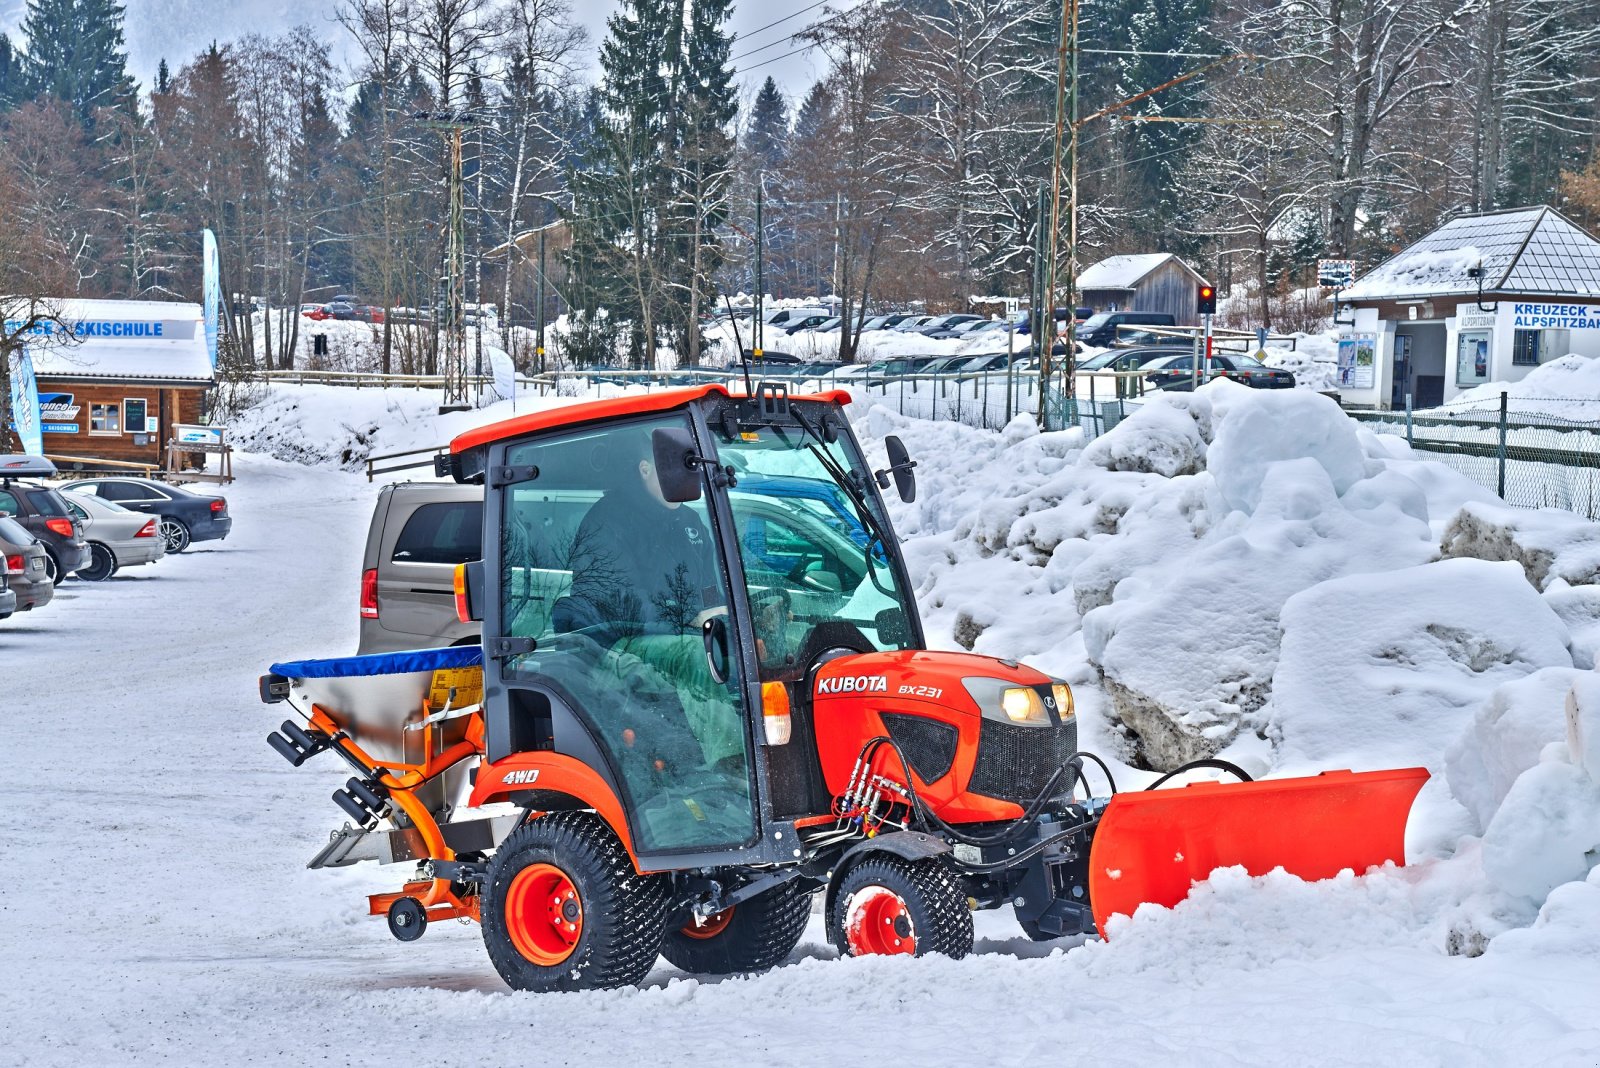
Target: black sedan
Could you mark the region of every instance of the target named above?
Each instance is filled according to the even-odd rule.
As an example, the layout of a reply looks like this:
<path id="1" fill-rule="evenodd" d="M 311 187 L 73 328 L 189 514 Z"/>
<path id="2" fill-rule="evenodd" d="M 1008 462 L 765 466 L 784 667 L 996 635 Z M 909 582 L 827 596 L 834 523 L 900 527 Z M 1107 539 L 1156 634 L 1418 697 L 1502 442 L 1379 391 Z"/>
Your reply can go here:
<path id="1" fill-rule="evenodd" d="M 1219 378 L 1227 378 L 1253 388 L 1291 388 L 1296 384 L 1293 374 L 1285 370 L 1269 367 L 1252 357 L 1236 353 L 1222 354 L 1214 353 L 1203 367 L 1203 380 L 1210 381 Z M 1195 375 L 1195 356 L 1191 353 L 1173 356 L 1145 365 L 1147 383 L 1156 388 L 1180 391 L 1192 389 Z"/>
<path id="2" fill-rule="evenodd" d="M 231 530 L 231 520 L 225 498 L 147 479 L 123 477 L 106 477 L 67 483 L 64 488 L 116 502 L 126 508 L 160 517 L 159 531 L 169 553 L 181 553 L 193 542 L 225 539 Z"/>

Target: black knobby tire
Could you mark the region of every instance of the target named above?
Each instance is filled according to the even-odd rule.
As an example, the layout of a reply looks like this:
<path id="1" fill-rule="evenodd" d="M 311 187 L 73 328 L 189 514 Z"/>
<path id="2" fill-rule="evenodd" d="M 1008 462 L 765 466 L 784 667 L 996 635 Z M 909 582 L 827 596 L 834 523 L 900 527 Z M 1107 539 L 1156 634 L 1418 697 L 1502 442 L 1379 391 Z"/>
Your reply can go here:
<path id="1" fill-rule="evenodd" d="M 59 561 L 54 552 L 46 549 L 46 578 L 54 585 L 60 585 L 69 576 L 61 570 Z"/>
<path id="2" fill-rule="evenodd" d="M 971 951 L 974 939 L 973 921 L 966 893 L 947 859 L 940 857 L 911 861 L 889 854 L 874 854 L 859 862 L 840 879 L 828 904 L 827 925 L 829 939 L 842 955 L 858 955 L 848 931 L 848 906 L 858 892 L 880 887 L 898 898 L 908 918 L 917 957 L 936 952 L 959 960 Z"/>
<path id="3" fill-rule="evenodd" d="M 713 917 L 707 927 L 724 924 L 718 932 L 708 937 L 693 937 L 688 927 L 667 932 L 660 954 L 680 970 L 697 974 L 742 974 L 768 970 L 785 960 L 800 941 L 810 916 L 812 891 L 790 882 L 736 905 L 726 917 Z"/>
<path id="4" fill-rule="evenodd" d="M 118 567 L 114 553 L 102 543 L 92 542 L 90 546 L 91 560 L 87 567 L 79 569 L 76 573 L 77 577 L 92 582 L 103 581 L 113 577 Z"/>
<path id="5" fill-rule="evenodd" d="M 640 982 L 658 958 L 666 921 L 669 885 L 662 876 L 639 876 L 620 840 L 600 818 L 587 812 L 555 812 L 521 825 L 500 845 L 489 865 L 481 913 L 483 936 L 490 959 L 505 982 L 514 989 L 543 992 L 620 987 Z M 581 903 L 582 929 L 568 957 L 549 966 L 536 963 L 517 949 L 507 923 L 507 894 L 519 872 L 541 864 L 558 870 L 569 879 Z"/>
<path id="6" fill-rule="evenodd" d="M 191 533 L 189 527 L 182 520 L 172 516 L 159 516 L 158 530 L 166 545 L 166 552 L 176 554 L 184 551 L 191 545 Z"/>

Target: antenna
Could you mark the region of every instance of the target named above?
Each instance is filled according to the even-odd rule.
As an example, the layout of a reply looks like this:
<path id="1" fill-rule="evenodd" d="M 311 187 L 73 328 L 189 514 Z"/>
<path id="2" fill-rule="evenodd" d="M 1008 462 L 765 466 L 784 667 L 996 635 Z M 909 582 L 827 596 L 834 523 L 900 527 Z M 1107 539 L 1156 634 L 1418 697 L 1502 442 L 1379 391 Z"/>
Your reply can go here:
<path id="1" fill-rule="evenodd" d="M 748 396 L 755 397 L 755 392 L 751 383 L 749 367 L 749 361 L 746 356 L 737 326 L 737 321 L 733 314 L 731 302 L 725 293 L 724 298 L 726 307 L 729 313 L 730 324 L 735 334 L 736 343 L 740 356 Z"/>

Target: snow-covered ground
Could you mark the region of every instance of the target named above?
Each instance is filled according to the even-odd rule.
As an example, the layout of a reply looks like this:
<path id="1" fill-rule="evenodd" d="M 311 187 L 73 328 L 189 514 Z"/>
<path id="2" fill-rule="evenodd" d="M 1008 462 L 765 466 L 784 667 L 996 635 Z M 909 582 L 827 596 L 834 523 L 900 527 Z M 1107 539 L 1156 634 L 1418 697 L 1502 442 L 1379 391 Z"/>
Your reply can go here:
<path id="1" fill-rule="evenodd" d="M 1319 884 L 1221 871 L 1175 910 L 1142 909 L 1105 943 L 1033 945 L 1004 912 L 978 915 L 978 952 L 966 959 L 834 959 L 815 922 L 789 963 L 762 977 L 695 981 L 661 964 L 641 990 L 540 996 L 508 993 L 487 961 L 476 926 L 436 924 L 419 943 L 399 945 L 365 911 L 364 894 L 394 888 L 389 869 L 305 870 L 304 862 L 341 818 L 327 796 L 346 777 L 326 759 L 294 770 L 263 744 L 280 717 L 255 700 L 255 678 L 272 660 L 353 652 L 360 552 L 376 488 L 339 465 L 356 429 L 387 449 L 436 445 L 467 423 L 509 414 L 509 406 L 434 420 L 427 395 L 275 387 L 270 404 L 236 423 L 240 438 L 308 462 L 241 454 L 228 495 L 236 534 L 97 586 L 68 584 L 48 608 L 0 624 L 0 689 L 10 731 L 0 856 L 10 879 L 1 900 L 0 1062 L 33 1065 L 366 1064 L 391 1058 L 588 1064 L 1056 1063 L 1591 1064 L 1600 1059 L 1600 823 L 1599 526 L 1536 512 L 1511 512 L 1451 472 L 1357 429 L 1326 399 L 1216 384 L 1193 396 L 1163 397 L 1087 448 L 1077 431 L 1041 436 L 1020 420 L 1001 433 L 913 420 L 861 403 L 851 411 L 871 453 L 898 432 L 921 463 L 919 501 L 893 507 L 934 643 L 1015 655 L 1071 679 L 1080 695 L 1083 739 L 1136 784 L 1135 757 L 1159 763 L 1161 724 L 1259 772 L 1423 763 L 1435 773 L 1412 818 L 1409 867 Z"/>

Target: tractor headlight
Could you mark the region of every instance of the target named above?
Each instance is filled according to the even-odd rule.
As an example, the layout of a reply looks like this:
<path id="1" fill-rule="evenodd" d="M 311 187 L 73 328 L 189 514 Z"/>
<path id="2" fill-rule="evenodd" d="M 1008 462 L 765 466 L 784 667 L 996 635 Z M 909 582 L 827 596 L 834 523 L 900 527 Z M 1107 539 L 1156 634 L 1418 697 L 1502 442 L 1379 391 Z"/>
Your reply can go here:
<path id="1" fill-rule="evenodd" d="M 1012 687 L 1003 691 L 1000 704 L 1003 712 L 1008 719 L 1015 723 L 1046 725 L 1049 721 L 1042 698 L 1036 690 L 1026 687 Z"/>
<path id="2" fill-rule="evenodd" d="M 1007 680 L 979 677 L 963 679 L 964 686 L 985 718 L 1027 726 L 1048 726 L 1070 722 L 1075 713 L 1071 690 L 1064 682 L 1034 686 L 1019 686 Z"/>

